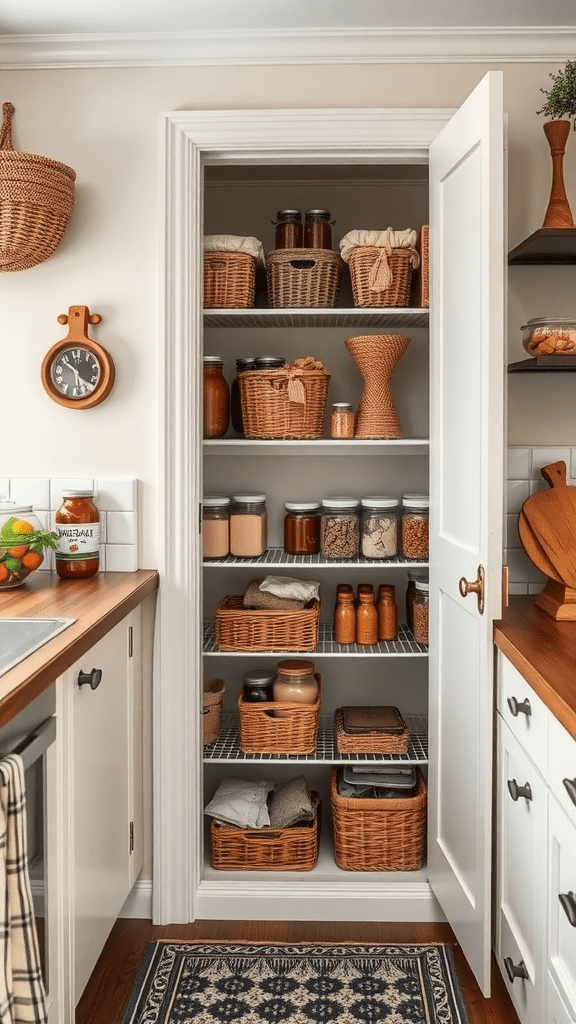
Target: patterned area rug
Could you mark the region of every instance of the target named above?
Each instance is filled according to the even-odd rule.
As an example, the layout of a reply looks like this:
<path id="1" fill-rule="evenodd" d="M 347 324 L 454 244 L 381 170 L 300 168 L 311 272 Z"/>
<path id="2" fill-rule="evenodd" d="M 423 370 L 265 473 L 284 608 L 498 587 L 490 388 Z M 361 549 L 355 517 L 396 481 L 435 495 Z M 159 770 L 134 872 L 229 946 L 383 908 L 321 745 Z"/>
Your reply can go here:
<path id="1" fill-rule="evenodd" d="M 469 1024 L 458 985 L 452 954 L 448 945 L 389 946 L 369 945 L 287 945 L 236 943 L 187 943 L 162 941 L 150 944 L 122 1024 Z"/>

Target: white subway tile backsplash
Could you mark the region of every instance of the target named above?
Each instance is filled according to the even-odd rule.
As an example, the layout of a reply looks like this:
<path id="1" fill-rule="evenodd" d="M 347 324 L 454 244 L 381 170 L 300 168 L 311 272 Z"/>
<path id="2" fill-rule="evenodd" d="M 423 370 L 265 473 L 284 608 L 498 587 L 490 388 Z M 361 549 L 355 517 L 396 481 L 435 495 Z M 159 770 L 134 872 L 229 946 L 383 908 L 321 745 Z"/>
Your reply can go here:
<path id="1" fill-rule="evenodd" d="M 509 480 L 507 484 L 507 495 L 506 510 L 508 514 L 518 514 L 525 500 L 529 497 L 530 489 L 528 480 Z"/>
<path id="2" fill-rule="evenodd" d="M 508 549 L 513 549 L 522 547 L 518 531 L 518 514 L 508 514 L 505 518 L 506 529 L 505 544 Z"/>
<path id="3" fill-rule="evenodd" d="M 530 572 L 532 565 L 523 549 L 509 549 L 506 553 L 507 564 L 509 568 L 509 583 L 522 583 L 530 581 Z"/>
<path id="4" fill-rule="evenodd" d="M 39 509 L 47 509 L 50 505 L 50 482 L 49 478 L 33 478 L 23 477 L 21 478 L 12 478 L 10 486 L 10 500 L 23 505 L 31 505 L 34 510 Z"/>
<path id="5" fill-rule="evenodd" d="M 62 494 L 64 490 L 73 489 L 94 489 L 94 481 L 92 477 L 73 478 L 67 477 L 65 478 L 52 478 L 50 482 L 50 508 L 54 511 L 58 509 L 62 503 Z"/>
<path id="6" fill-rule="evenodd" d="M 108 511 L 136 511 L 137 505 L 137 480 L 113 479 L 109 478 L 105 479 L 98 478 L 95 483 L 99 508 Z"/>
<path id="7" fill-rule="evenodd" d="M 527 447 L 512 447 L 508 449 L 507 468 L 507 472 L 508 480 L 525 480 L 530 478 L 531 462 L 531 449 Z"/>
<path id="8" fill-rule="evenodd" d="M 136 548 L 132 545 L 106 544 L 106 570 L 111 571 L 130 572 L 134 571 L 138 568 L 136 554 Z"/>
<path id="9" fill-rule="evenodd" d="M 571 449 L 568 447 L 536 447 L 532 449 L 532 479 L 541 480 L 545 483 L 541 475 L 540 470 L 545 465 L 559 461 L 565 461 L 569 475 L 570 474 L 571 460 Z"/>
<path id="10" fill-rule="evenodd" d="M 137 539 L 136 532 L 136 517 L 134 512 L 109 511 L 105 514 L 107 518 L 107 534 L 106 539 L 109 544 L 129 544 L 134 545 Z"/>

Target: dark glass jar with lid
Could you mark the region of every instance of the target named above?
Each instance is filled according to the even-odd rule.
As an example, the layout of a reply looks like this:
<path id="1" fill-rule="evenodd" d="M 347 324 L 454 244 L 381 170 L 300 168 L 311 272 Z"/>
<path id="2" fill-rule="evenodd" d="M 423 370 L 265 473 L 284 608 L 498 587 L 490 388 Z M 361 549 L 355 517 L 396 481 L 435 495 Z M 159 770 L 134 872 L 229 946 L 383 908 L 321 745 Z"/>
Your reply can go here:
<path id="1" fill-rule="evenodd" d="M 255 361 L 254 357 L 241 357 L 236 360 L 236 375 L 231 385 L 230 398 L 230 416 L 233 429 L 242 436 L 244 435 L 244 428 L 242 415 L 241 396 L 240 386 L 238 376 L 240 373 L 255 369 Z"/>
<path id="2" fill-rule="evenodd" d="M 288 209 L 278 211 L 276 215 L 275 246 L 276 249 L 289 249 L 302 247 L 303 238 L 302 217 L 301 211 L 297 210 Z"/>
<path id="3" fill-rule="evenodd" d="M 331 216 L 330 211 L 323 209 L 312 209 L 305 212 L 304 239 L 304 247 L 308 248 L 327 249 L 332 250 Z"/>
<path id="4" fill-rule="evenodd" d="M 272 356 L 263 356 L 254 358 L 254 369 L 259 370 L 279 369 L 285 365 L 286 361 L 284 357 Z"/>
<path id="5" fill-rule="evenodd" d="M 242 695 L 243 701 L 257 703 L 273 701 L 273 684 L 277 675 L 273 669 L 264 668 L 262 669 L 254 669 L 245 673 L 243 677 L 243 688 Z"/>
<path id="6" fill-rule="evenodd" d="M 286 513 L 284 519 L 284 552 L 293 555 L 306 555 L 319 553 L 320 547 L 320 516 L 319 512 L 320 506 L 319 502 L 312 501 L 308 502 L 285 502 Z"/>
<path id="7" fill-rule="evenodd" d="M 229 387 L 223 375 L 224 357 L 207 355 L 203 359 L 203 438 L 219 438 L 224 437 L 228 429 L 229 423 L 230 402 Z"/>

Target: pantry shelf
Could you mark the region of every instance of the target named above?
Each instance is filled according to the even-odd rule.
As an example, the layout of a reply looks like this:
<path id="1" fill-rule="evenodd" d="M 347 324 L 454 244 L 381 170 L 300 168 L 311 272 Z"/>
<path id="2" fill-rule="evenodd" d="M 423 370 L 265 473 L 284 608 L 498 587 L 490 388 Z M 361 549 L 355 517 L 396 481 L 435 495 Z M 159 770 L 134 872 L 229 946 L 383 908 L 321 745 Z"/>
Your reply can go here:
<path id="1" fill-rule="evenodd" d="M 333 716 L 320 716 L 317 746 L 314 752 L 309 754 L 246 754 L 241 751 L 239 744 L 237 715 L 224 715 L 219 737 L 215 742 L 204 747 L 203 758 L 205 762 L 220 762 L 233 761 L 286 763 L 303 762 L 310 764 L 338 763 L 342 764 L 399 763 L 426 764 L 428 760 L 428 746 L 427 719 L 423 716 L 403 716 L 410 735 L 408 752 L 404 754 L 341 754 L 335 749 Z"/>
<path id="2" fill-rule="evenodd" d="M 332 308 L 277 308 L 271 309 L 259 308 L 204 310 L 204 327 L 229 328 L 305 328 L 309 327 L 324 328 L 354 328 L 358 327 L 375 328 L 427 328 L 429 324 L 429 309 L 406 307 L 400 308 L 388 307 L 379 309 L 367 308 L 336 309 Z"/>
<path id="3" fill-rule="evenodd" d="M 229 555 L 221 558 L 204 560 L 204 567 L 228 567 L 232 565 L 249 568 L 267 565 L 314 566 L 327 566 L 335 568 L 353 568 L 357 566 L 374 566 L 383 570 L 390 568 L 428 568 L 428 562 L 410 560 L 401 556 L 386 560 L 359 556 L 352 560 L 340 560 L 328 559 L 321 554 L 301 555 L 293 555 L 286 553 L 282 547 L 270 547 L 262 556 L 250 558 L 237 557 Z"/>
<path id="4" fill-rule="evenodd" d="M 349 456 L 359 457 L 366 456 L 401 455 L 399 456 L 428 455 L 430 441 L 426 438 L 413 438 L 385 440 L 361 440 L 357 439 L 345 440 L 327 438 L 315 440 L 301 439 L 275 439 L 257 440 L 238 437 L 219 439 L 204 439 L 202 443 L 206 455 L 219 456 L 228 456 L 241 452 L 249 452 L 251 456 L 278 454 L 286 455 L 336 457 Z"/>
<path id="5" fill-rule="evenodd" d="M 369 657 L 382 656 L 417 656 L 428 657 L 428 646 L 416 642 L 411 631 L 404 625 L 398 626 L 398 639 L 394 641 L 381 641 L 373 645 L 363 645 L 356 643 L 345 645 L 337 643 L 334 638 L 334 628 L 332 623 L 321 623 L 319 629 L 319 639 L 314 653 L 315 657 L 322 656 L 356 657 L 361 656 Z M 222 651 L 216 643 L 215 622 L 205 622 L 204 626 L 203 639 L 203 654 L 246 658 L 247 653 L 252 657 L 267 657 L 272 653 L 298 653 L 279 650 L 275 651 Z"/>

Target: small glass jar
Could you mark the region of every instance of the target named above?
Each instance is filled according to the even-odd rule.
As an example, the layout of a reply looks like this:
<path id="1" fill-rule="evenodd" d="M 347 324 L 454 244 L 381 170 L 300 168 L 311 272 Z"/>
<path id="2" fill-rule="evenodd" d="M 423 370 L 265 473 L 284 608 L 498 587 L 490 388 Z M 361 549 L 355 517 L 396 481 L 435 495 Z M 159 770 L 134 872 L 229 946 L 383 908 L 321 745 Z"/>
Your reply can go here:
<path id="1" fill-rule="evenodd" d="M 275 249 L 285 249 L 302 248 L 303 236 L 302 215 L 300 210 L 279 210 L 276 215 L 275 228 Z"/>
<path id="2" fill-rule="evenodd" d="M 242 697 L 244 701 L 251 703 L 271 702 L 273 699 L 273 686 L 276 676 L 274 670 L 266 668 L 250 670 L 243 675 L 243 686 Z"/>
<path id="3" fill-rule="evenodd" d="M 401 538 L 402 553 L 405 558 L 414 561 L 427 561 L 429 556 L 429 499 L 428 495 L 412 494 L 405 494 L 402 499 Z"/>
<path id="4" fill-rule="evenodd" d="M 284 531 L 284 552 L 293 555 L 306 555 L 318 553 L 320 549 L 320 529 L 319 502 L 285 502 Z"/>
<path id="5" fill-rule="evenodd" d="M 238 494 L 232 496 L 232 506 L 230 514 L 230 554 L 236 557 L 258 557 L 265 552 L 267 545 L 267 517 L 266 494 Z"/>
<path id="6" fill-rule="evenodd" d="M 224 437 L 227 432 L 229 424 L 230 398 L 228 385 L 223 375 L 223 358 L 219 356 L 212 356 L 206 355 L 203 359 L 203 438 L 217 438 Z"/>
<path id="7" fill-rule="evenodd" d="M 429 626 L 429 583 L 418 579 L 415 583 L 415 589 L 412 612 L 413 614 L 413 630 L 414 639 L 417 643 L 428 644 Z"/>
<path id="8" fill-rule="evenodd" d="M 304 248 L 326 249 L 331 250 L 332 248 L 331 215 L 329 210 L 322 209 L 307 210 L 305 214 L 304 235 Z"/>
<path id="9" fill-rule="evenodd" d="M 269 370 L 282 368 L 286 362 L 285 358 L 276 356 L 264 356 L 260 357 L 256 357 L 254 361 L 254 369 L 259 370 Z"/>
<path id="10" fill-rule="evenodd" d="M 226 557 L 229 553 L 229 531 L 230 509 L 231 502 L 229 497 L 218 495 L 207 495 L 203 497 L 202 518 L 203 559 L 212 559 Z"/>
<path id="11" fill-rule="evenodd" d="M 57 547 L 55 552 L 56 570 L 59 577 L 68 579 L 87 578 L 97 574 L 99 567 L 100 520 L 98 510 L 92 500 L 94 495 L 92 490 L 78 490 L 62 491 L 63 502 L 55 514 L 55 529 L 58 536 Z"/>
<path id="12" fill-rule="evenodd" d="M 334 438 L 354 438 L 354 433 L 355 417 L 350 403 L 333 403 L 330 421 L 330 435 Z"/>
<path id="13" fill-rule="evenodd" d="M 21 585 L 30 574 L 42 565 L 44 548 L 53 546 L 53 534 L 47 534 L 30 505 L 19 505 L 14 502 L 4 502 L 0 502 L 0 589 L 7 589 Z"/>
<path id="14" fill-rule="evenodd" d="M 421 580 L 428 583 L 428 573 L 424 570 L 407 571 L 406 606 L 406 619 L 409 629 L 413 631 L 413 604 L 415 592 L 416 581 Z"/>
<path id="15" fill-rule="evenodd" d="M 324 557 L 330 560 L 339 560 L 355 558 L 359 553 L 359 540 L 360 534 L 357 498 L 337 496 L 322 499 L 321 530 L 321 552 Z"/>
<path id="16" fill-rule="evenodd" d="M 398 544 L 398 499 L 381 496 L 368 496 L 361 499 L 361 554 L 366 557 L 380 559 L 389 559 L 397 556 Z"/>
<path id="17" fill-rule="evenodd" d="M 276 667 L 276 677 L 273 684 L 273 693 L 274 701 L 296 703 L 311 704 L 315 703 L 318 693 L 318 683 L 314 673 L 314 663 L 308 660 L 300 659 L 290 659 L 278 663 Z"/>
<path id="18" fill-rule="evenodd" d="M 522 340 L 523 346 L 529 354 L 538 358 L 551 358 L 576 355 L 576 317 L 544 317 L 531 319 L 520 329 L 524 332 Z"/>
<path id="19" fill-rule="evenodd" d="M 230 391 L 230 416 L 232 427 L 240 436 L 244 436 L 244 427 L 242 413 L 241 392 L 238 374 L 251 370 L 255 368 L 255 361 L 254 357 L 243 357 L 236 360 L 236 375 L 232 383 Z"/>

